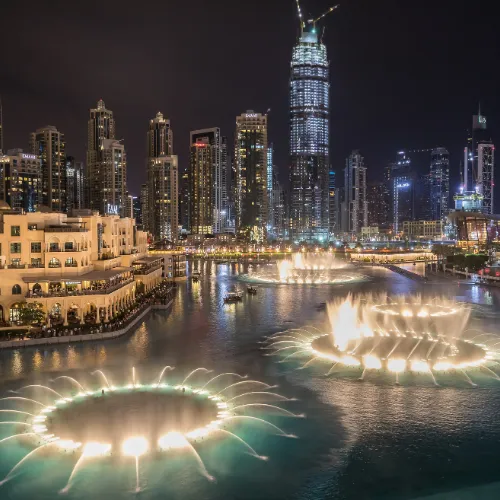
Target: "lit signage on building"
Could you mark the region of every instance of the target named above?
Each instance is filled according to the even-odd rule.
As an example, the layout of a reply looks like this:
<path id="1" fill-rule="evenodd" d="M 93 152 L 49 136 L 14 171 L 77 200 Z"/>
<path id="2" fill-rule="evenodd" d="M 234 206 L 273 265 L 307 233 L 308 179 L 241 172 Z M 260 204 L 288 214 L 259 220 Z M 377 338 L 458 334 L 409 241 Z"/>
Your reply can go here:
<path id="1" fill-rule="evenodd" d="M 407 183 L 403 183 L 397 184 L 397 186 L 395 187 L 400 188 L 405 188 L 410 187 L 410 183 L 406 182 Z"/>
<path id="2" fill-rule="evenodd" d="M 258 116 L 258 114 L 256 113 L 252 113 L 254 114 L 247 114 L 245 115 L 247 119 L 248 118 L 257 118 Z"/>
<path id="3" fill-rule="evenodd" d="M 36 159 L 36 155 L 31 154 L 27 154 L 23 153 L 22 156 L 23 159 L 30 159 L 34 160 Z"/>

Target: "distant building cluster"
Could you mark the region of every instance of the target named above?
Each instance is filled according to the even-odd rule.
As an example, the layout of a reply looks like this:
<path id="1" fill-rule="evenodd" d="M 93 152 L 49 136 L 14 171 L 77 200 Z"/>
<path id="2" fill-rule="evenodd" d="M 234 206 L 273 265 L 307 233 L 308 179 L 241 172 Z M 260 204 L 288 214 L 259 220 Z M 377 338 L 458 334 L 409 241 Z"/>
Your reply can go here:
<path id="1" fill-rule="evenodd" d="M 446 147 L 418 150 L 401 150 L 381 171 L 383 177 L 371 182 L 370 170 L 360 150 L 353 150 L 346 159 L 343 170 L 335 168 L 330 159 L 330 140 L 329 63 L 325 46 L 315 24 L 323 17 L 302 23 L 300 33 L 292 52 L 289 86 L 289 129 L 288 182 L 285 187 L 275 163 L 275 147 L 269 137 L 268 114 L 249 110 L 236 116 L 233 143 L 217 126 L 190 131 L 187 168 L 180 172 L 178 148 L 174 148 L 172 125 L 159 111 L 145 129 L 147 179 L 135 197 L 127 189 L 127 156 L 125 142 L 117 137 L 114 115 L 101 98 L 89 112 L 86 162 L 67 155 L 64 133 L 49 125 L 38 129 L 29 135 L 29 150 L 15 149 L 4 150 L 0 103 L 0 199 L 11 209 L 21 213 L 46 212 L 72 213 L 85 208 L 99 215 L 135 219 L 136 224 L 148 234 L 150 243 L 167 246 L 190 237 L 191 241 L 214 235 L 231 235 L 247 243 L 281 242 L 323 244 L 338 240 L 345 241 L 412 238 L 439 239 L 447 236 L 449 228 L 448 217 L 453 210 L 494 214 L 494 179 L 495 149 L 484 114 L 479 110 L 468 133 L 460 168 L 461 186 L 455 194 L 450 187 L 451 159 Z"/>

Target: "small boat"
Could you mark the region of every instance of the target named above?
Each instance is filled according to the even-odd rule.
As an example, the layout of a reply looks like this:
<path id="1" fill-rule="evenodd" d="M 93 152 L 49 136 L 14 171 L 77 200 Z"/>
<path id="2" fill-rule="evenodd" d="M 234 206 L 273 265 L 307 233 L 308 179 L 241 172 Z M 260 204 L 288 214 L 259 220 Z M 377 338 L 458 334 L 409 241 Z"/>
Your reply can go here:
<path id="1" fill-rule="evenodd" d="M 227 303 L 234 303 L 238 302 L 242 300 L 242 294 L 239 292 L 228 292 L 224 298 L 224 302 Z"/>
<path id="2" fill-rule="evenodd" d="M 200 278 L 201 274 L 199 272 L 195 271 L 194 273 L 193 271 L 191 278 L 192 276 L 192 281 L 194 282 L 198 282 Z"/>
<path id="3" fill-rule="evenodd" d="M 255 286 L 247 286 L 247 292 L 250 294 L 254 294 L 254 296 L 257 292 L 257 287 Z"/>

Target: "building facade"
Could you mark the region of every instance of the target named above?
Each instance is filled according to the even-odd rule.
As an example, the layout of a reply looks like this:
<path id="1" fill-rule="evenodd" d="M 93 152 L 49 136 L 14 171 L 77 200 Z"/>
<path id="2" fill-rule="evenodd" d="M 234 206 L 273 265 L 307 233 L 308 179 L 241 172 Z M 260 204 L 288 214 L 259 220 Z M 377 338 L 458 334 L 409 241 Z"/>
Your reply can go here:
<path id="1" fill-rule="evenodd" d="M 368 208 L 367 197 L 366 168 L 363 158 L 358 150 L 354 150 L 346 160 L 346 166 L 344 170 L 344 200 L 342 210 L 343 222 L 342 227 L 342 231 L 357 234 L 361 232 L 361 228 L 368 225 Z"/>
<path id="2" fill-rule="evenodd" d="M 329 104 L 329 65 L 325 46 L 320 40 L 313 25 L 309 25 L 302 31 L 298 41 L 293 50 L 291 65 L 290 92 L 290 225 L 291 235 L 294 240 L 327 241 L 329 230 L 329 124 L 330 119 Z"/>
<path id="3" fill-rule="evenodd" d="M 148 158 L 164 156 L 169 156 L 173 154 L 173 134 L 170 122 L 170 120 L 164 118 L 162 113 L 158 112 L 155 118 L 150 120 L 149 129 L 147 134 L 148 152 Z"/>
<path id="4" fill-rule="evenodd" d="M 77 162 L 73 156 L 66 156 L 67 198 L 67 209 L 68 213 L 72 210 L 85 208 L 84 188 L 85 184 L 84 171 L 84 167 L 83 162 Z"/>
<path id="5" fill-rule="evenodd" d="M 46 316 L 48 325 L 67 325 L 96 324 L 108 321 L 125 308 L 133 304 L 138 285 L 146 292 L 161 281 L 163 269 L 162 257 L 147 257 L 147 239 L 145 233 L 138 231 L 133 220 L 114 216 L 92 215 L 90 211 L 81 210 L 84 214 L 72 218 L 60 213 L 36 213 L 18 214 L 3 210 L 0 215 L 0 322 L 16 325 L 19 320 L 19 309 L 24 302 L 34 302 L 40 305 Z"/>
<path id="6" fill-rule="evenodd" d="M 430 195 L 431 215 L 433 220 L 445 220 L 449 210 L 450 186 L 450 175 L 449 168 L 450 164 L 448 151 L 444 148 L 440 147 L 432 150 L 431 154 L 430 173 Z"/>
<path id="7" fill-rule="evenodd" d="M 376 182 L 368 184 L 367 189 L 368 226 L 376 226 L 380 228 L 387 229 L 390 223 L 390 216 L 391 212 L 387 186 L 385 182 Z"/>
<path id="8" fill-rule="evenodd" d="M 211 222 L 209 225 L 213 227 L 211 232 L 216 233 L 224 232 L 225 220 L 225 211 L 227 203 L 225 200 L 227 193 L 225 184 L 226 178 L 224 159 L 227 161 L 227 140 L 224 148 L 223 139 L 219 127 L 210 128 L 197 130 L 190 133 L 191 160 L 193 160 L 193 152 L 195 152 L 196 144 L 206 144 L 199 152 L 199 160 L 205 161 L 204 156 L 209 151 L 211 155 L 211 170 L 210 177 L 206 179 L 210 182 L 206 187 L 210 192 L 211 200 Z M 197 224 L 199 221 L 192 221 L 190 225 Z M 193 200 L 189 201 L 192 205 Z M 192 192 L 190 187 L 190 194 Z M 224 149 L 226 154 L 224 155 Z"/>
<path id="9" fill-rule="evenodd" d="M 67 189 L 66 166 L 65 141 L 64 135 L 53 126 L 45 126 L 30 135 L 30 153 L 40 158 L 41 162 L 41 199 L 39 204 L 47 207 L 52 211 L 66 212 L 67 208 Z"/>
<path id="10" fill-rule="evenodd" d="M 37 211 L 41 197 L 41 159 L 35 155 L 25 153 L 20 149 L 10 150 L 4 155 L 0 154 L 0 199 L 9 205 L 8 206 L 14 210 L 29 212 Z"/>
<path id="11" fill-rule="evenodd" d="M 115 139 L 115 122 L 112 111 L 106 109 L 103 99 L 99 100 L 95 109 L 91 109 L 88 124 L 87 165 L 87 187 L 88 207 L 92 210 L 98 210 L 101 214 L 110 213 L 123 214 L 125 207 L 125 199 L 127 175 L 126 168 L 126 153 L 123 144 Z"/>
<path id="12" fill-rule="evenodd" d="M 427 220 L 405 221 L 403 223 L 403 234 L 411 240 L 441 240 L 444 236 L 444 222 L 441 218 L 437 220 Z"/>
<path id="13" fill-rule="evenodd" d="M 391 206 L 393 230 L 396 234 L 402 231 L 402 222 L 415 220 L 415 174 L 412 169 L 411 160 L 405 151 L 399 151 L 397 160 L 389 165 L 387 176 L 391 194 Z"/>
<path id="14" fill-rule="evenodd" d="M 149 158 L 148 163 L 148 231 L 152 234 L 154 241 L 176 241 L 178 236 L 178 196 L 179 192 L 178 181 L 178 158 L 174 155 Z"/>
<path id="15" fill-rule="evenodd" d="M 267 186 L 267 157 L 268 151 L 267 116 L 250 110 L 236 118 L 235 149 L 236 189 L 235 205 L 236 211 L 236 228 L 237 232 L 253 241 L 262 242 L 266 239 L 266 232 L 268 217 Z"/>
<path id="16" fill-rule="evenodd" d="M 189 230 L 191 234 L 214 234 L 215 224 L 214 216 L 215 212 L 213 205 L 214 199 L 213 192 L 215 183 L 213 178 L 214 170 L 213 166 L 214 150 L 214 146 L 207 135 L 196 139 L 194 143 L 191 143 L 190 156 L 190 164 L 188 172 L 188 178 L 189 192 L 188 196 L 189 202 Z M 191 140 L 195 139 L 192 135 Z"/>

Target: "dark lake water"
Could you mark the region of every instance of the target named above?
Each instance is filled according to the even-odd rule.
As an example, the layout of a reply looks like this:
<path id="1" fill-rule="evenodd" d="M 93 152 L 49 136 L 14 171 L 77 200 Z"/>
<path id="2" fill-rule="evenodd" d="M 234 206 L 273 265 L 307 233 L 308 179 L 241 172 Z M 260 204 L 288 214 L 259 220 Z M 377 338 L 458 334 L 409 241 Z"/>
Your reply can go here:
<path id="1" fill-rule="evenodd" d="M 365 269 L 365 282 L 333 286 L 259 286 L 257 296 L 244 295 L 242 304 L 224 305 L 224 294 L 238 284 L 237 274 L 247 270 L 237 265 L 205 264 L 200 283 L 181 283 L 171 311 L 155 311 L 129 335 L 112 341 L 0 352 L 1 395 L 27 384 L 48 383 L 57 376 L 70 375 L 88 385 L 97 383 L 92 371 L 102 369 L 117 383 L 129 383 L 133 366 L 140 381 L 153 381 L 164 365 L 175 365 L 175 373 L 184 374 L 201 365 L 219 372 L 237 372 L 279 387 L 278 393 L 298 400 L 286 405 L 289 410 L 307 415 L 301 419 L 272 416 L 268 419 L 299 439 L 286 439 L 252 423 L 235 427 L 236 432 L 270 460 L 264 463 L 244 453 L 238 443 L 223 440 L 203 444 L 197 450 L 216 482 L 211 483 L 199 474 L 193 458 L 173 455 L 158 460 L 142 457 L 139 471 L 141 492 L 135 493 L 136 473 L 134 460 L 94 460 L 81 468 L 67 497 L 73 499 L 118 499 L 135 497 L 148 500 L 173 499 L 329 499 L 500 498 L 500 470 L 497 463 L 500 455 L 500 382 L 482 372 L 470 375 L 479 386 L 472 388 L 463 377 L 443 377 L 441 387 L 434 387 L 430 381 L 408 380 L 397 386 L 388 377 L 372 378 L 362 383 L 342 372 L 325 378 L 325 366 L 298 371 L 295 363 L 278 363 L 275 357 L 264 356 L 258 342 L 270 334 L 293 327 L 326 326 L 326 313 L 316 311 L 316 304 L 352 293 L 421 294 L 452 297 L 474 304 L 470 327 L 493 332 L 498 329 L 500 290 L 460 285 L 454 282 L 444 285 L 422 285 L 384 269 Z M 41 452 L 25 462 L 14 477 L 0 487 L 0 499 L 54 499 L 65 484 L 78 456 Z M 0 479 L 33 447 L 14 439 L 0 444 Z M 1 425 L 0 438 L 13 433 L 8 425 Z M 71 389 L 61 381 L 51 386 Z M 2 415 L 0 420 L 13 420 Z"/>

